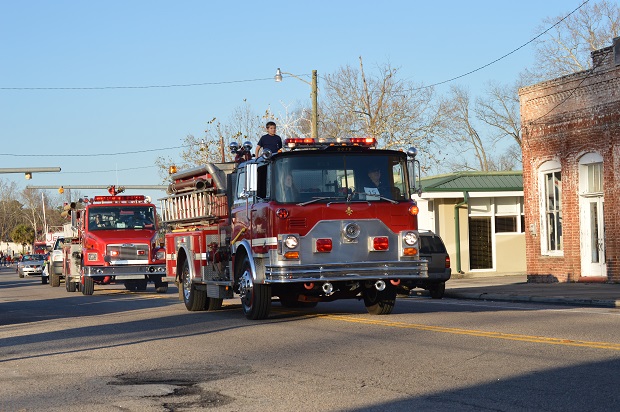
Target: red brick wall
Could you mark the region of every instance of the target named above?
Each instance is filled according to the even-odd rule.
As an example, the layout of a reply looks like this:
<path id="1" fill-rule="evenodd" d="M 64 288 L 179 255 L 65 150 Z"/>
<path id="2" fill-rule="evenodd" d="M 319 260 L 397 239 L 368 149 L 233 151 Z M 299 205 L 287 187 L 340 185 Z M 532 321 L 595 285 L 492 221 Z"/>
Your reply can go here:
<path id="1" fill-rule="evenodd" d="M 619 198 L 620 192 L 620 148 L 620 66 L 615 66 L 613 46 L 593 53 L 594 69 L 527 87 L 520 90 L 522 137 L 524 200 L 526 227 L 526 253 L 528 280 L 536 282 L 579 281 L 581 268 L 579 201 L 579 159 L 583 154 L 595 152 L 603 157 L 604 212 L 606 258 L 608 280 L 620 283 L 620 202 Z M 560 161 L 562 178 L 563 256 L 542 256 L 541 251 L 541 218 L 538 177 L 540 165 L 549 160 Z M 529 229 L 533 223 L 534 230 Z"/>

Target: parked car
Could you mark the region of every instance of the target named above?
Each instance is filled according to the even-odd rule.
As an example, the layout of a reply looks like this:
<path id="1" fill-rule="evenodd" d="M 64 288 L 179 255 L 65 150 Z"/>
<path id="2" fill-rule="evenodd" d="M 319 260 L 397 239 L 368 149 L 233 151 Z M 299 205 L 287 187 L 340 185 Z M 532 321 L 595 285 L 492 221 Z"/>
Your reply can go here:
<path id="1" fill-rule="evenodd" d="M 42 274 L 45 262 L 45 255 L 41 254 L 28 254 L 23 256 L 17 264 L 17 272 L 19 277 L 22 278 L 25 276 L 41 276 Z"/>
<path id="2" fill-rule="evenodd" d="M 417 288 L 421 288 L 429 291 L 431 297 L 435 299 L 441 299 L 445 291 L 445 282 L 450 279 L 451 275 L 450 258 L 445 246 L 440 236 L 431 231 L 419 231 L 420 239 L 420 257 L 428 262 L 428 279 L 419 280 L 408 283 L 402 285 L 399 292 L 408 294 L 410 290 Z"/>

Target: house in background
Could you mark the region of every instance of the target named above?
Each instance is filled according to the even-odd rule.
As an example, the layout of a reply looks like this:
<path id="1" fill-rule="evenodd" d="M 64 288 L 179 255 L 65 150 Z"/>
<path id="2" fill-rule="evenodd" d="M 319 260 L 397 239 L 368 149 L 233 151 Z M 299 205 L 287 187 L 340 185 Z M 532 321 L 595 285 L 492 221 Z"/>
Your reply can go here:
<path id="1" fill-rule="evenodd" d="M 527 226 L 525 232 L 528 281 L 537 282 L 603 281 L 620 282 L 620 38 L 615 38 L 612 46 L 592 52 L 593 69 L 580 72 L 520 89 L 519 93 L 521 110 L 524 196 Z"/>
<path id="2" fill-rule="evenodd" d="M 443 238 L 450 256 L 453 276 L 457 274 L 470 274 L 487 275 L 526 273 L 525 244 L 525 233 L 522 172 L 516 172 L 462 172 L 431 177 L 422 179 L 422 194 L 415 196 L 419 209 L 418 221 L 420 230 L 432 230 Z"/>

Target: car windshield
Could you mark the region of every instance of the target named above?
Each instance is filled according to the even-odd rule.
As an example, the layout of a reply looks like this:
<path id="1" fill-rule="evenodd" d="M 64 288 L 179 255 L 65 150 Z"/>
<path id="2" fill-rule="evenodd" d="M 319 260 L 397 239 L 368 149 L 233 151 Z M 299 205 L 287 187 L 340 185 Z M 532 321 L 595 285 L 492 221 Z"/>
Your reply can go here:
<path id="1" fill-rule="evenodd" d="M 24 255 L 22 261 L 41 261 L 45 259 L 44 255 L 40 254 L 34 254 L 32 255 Z"/>
<path id="2" fill-rule="evenodd" d="M 316 155 L 289 156 L 277 159 L 271 181 L 274 188 L 273 192 L 276 201 L 286 203 L 298 203 L 327 202 L 336 200 L 349 201 L 378 201 L 382 200 L 403 201 L 408 198 L 406 175 L 406 156 L 390 153 L 379 153 L 372 151 L 359 153 L 339 152 L 329 153 L 316 151 Z"/>
<path id="3" fill-rule="evenodd" d="M 155 211 L 153 206 L 130 206 L 120 205 L 118 206 L 111 206 L 91 207 L 88 212 L 88 231 L 109 230 L 142 229 L 155 230 Z"/>

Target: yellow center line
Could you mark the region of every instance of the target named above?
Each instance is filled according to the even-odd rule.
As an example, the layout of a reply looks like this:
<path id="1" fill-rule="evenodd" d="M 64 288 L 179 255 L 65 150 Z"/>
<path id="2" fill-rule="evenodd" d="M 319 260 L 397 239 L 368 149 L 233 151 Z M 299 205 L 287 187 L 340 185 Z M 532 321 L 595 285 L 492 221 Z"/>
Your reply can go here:
<path id="1" fill-rule="evenodd" d="M 466 329 L 435 326 L 373 319 L 359 318 L 341 315 L 323 314 L 309 316 L 310 317 L 319 317 L 327 319 L 348 322 L 407 329 L 411 329 L 471 336 L 527 342 L 578 347 L 596 348 L 609 350 L 620 351 L 620 344 L 607 342 L 587 341 L 537 336 L 505 333 Z"/>

